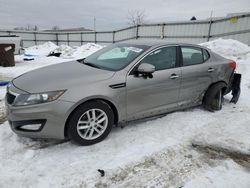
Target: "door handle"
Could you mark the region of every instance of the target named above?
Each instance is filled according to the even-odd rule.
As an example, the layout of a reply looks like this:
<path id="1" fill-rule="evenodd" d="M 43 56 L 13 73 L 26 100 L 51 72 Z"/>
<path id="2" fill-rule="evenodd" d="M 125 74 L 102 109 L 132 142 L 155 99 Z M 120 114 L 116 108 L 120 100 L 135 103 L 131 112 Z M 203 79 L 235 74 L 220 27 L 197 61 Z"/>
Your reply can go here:
<path id="1" fill-rule="evenodd" d="M 175 74 L 173 74 L 168 78 L 173 79 L 179 78 L 179 76 Z"/>
<path id="2" fill-rule="evenodd" d="M 215 69 L 214 68 L 210 68 L 206 71 L 211 72 L 215 71 Z"/>

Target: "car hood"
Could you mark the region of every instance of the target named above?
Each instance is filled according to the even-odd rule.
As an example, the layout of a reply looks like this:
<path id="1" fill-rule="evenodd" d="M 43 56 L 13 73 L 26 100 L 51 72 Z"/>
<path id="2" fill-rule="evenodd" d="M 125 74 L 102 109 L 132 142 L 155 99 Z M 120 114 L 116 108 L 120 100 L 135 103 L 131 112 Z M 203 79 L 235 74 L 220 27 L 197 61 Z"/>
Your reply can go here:
<path id="1" fill-rule="evenodd" d="M 104 70 L 96 68 L 80 63 L 76 61 L 70 61 L 72 62 L 67 62 L 49 66 L 32 71 L 24 74 L 16 78 L 12 81 L 14 86 L 20 89 L 30 93 L 36 93 L 40 92 L 60 90 L 67 89 L 74 87 L 82 87 L 85 85 L 95 82 L 107 79 L 113 76 L 114 72 Z"/>

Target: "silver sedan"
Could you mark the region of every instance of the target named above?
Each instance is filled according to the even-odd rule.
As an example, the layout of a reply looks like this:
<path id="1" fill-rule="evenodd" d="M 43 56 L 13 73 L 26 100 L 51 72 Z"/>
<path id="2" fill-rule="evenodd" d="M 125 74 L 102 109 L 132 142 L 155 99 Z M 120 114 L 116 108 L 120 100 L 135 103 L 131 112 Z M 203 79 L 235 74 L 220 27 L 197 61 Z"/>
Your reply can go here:
<path id="1" fill-rule="evenodd" d="M 240 74 L 235 74 L 236 62 L 222 57 L 201 46 L 186 44 L 176 44 L 153 41 L 133 41 L 110 45 L 84 59 L 50 66 L 32 71 L 15 78 L 7 88 L 6 103 L 8 118 L 11 128 L 16 134 L 36 138 L 48 138 L 63 139 L 68 138 L 81 145 L 90 145 L 101 141 L 106 138 L 115 124 L 120 124 L 139 119 L 149 117 L 195 106 L 202 104 L 208 111 L 220 110 L 222 106 L 223 96 L 231 91 L 233 95 L 232 102 L 236 103 L 240 94 Z"/>

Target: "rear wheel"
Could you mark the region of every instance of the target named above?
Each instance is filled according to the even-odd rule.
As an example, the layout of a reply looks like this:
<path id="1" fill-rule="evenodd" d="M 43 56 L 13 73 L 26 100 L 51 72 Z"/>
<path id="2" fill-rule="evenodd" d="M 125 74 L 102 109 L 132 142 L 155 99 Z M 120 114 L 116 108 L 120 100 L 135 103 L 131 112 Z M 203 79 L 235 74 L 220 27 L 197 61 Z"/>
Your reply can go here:
<path id="1" fill-rule="evenodd" d="M 222 108 L 223 99 L 225 88 L 226 90 L 226 84 L 221 82 L 222 83 L 219 83 L 215 84 L 208 89 L 204 97 L 203 104 L 204 108 L 210 111 L 221 110 Z"/>
<path id="2" fill-rule="evenodd" d="M 113 112 L 109 105 L 102 101 L 90 101 L 92 102 L 88 102 L 81 105 L 74 111 L 69 120 L 68 125 L 69 126 L 68 131 L 69 136 L 72 140 L 74 142 L 81 145 L 89 145 L 97 143 L 101 141 L 107 137 L 111 130 L 114 122 L 114 117 Z"/>

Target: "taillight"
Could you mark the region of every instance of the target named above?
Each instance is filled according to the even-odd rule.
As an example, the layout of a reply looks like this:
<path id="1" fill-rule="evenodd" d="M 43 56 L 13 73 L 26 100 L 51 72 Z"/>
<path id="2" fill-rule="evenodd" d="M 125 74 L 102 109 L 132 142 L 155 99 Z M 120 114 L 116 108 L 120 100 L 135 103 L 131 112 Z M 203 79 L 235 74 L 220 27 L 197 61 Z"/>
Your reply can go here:
<path id="1" fill-rule="evenodd" d="M 234 61 L 230 61 L 229 63 L 229 67 L 234 68 L 232 69 L 236 69 L 236 62 Z"/>

